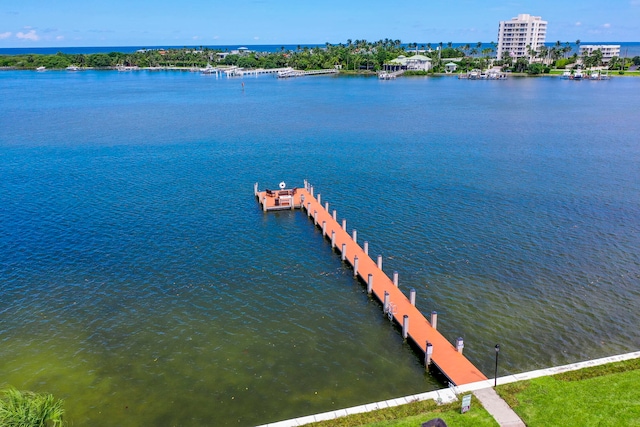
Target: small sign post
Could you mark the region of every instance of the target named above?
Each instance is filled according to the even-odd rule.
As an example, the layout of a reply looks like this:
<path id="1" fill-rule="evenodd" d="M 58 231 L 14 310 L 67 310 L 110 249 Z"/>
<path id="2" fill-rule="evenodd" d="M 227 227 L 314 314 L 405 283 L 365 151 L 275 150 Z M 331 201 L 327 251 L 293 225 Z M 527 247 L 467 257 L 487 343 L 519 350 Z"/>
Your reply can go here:
<path id="1" fill-rule="evenodd" d="M 461 413 L 463 414 L 468 411 L 470 410 L 471 402 L 471 394 L 469 394 L 462 397 L 462 402 Z"/>

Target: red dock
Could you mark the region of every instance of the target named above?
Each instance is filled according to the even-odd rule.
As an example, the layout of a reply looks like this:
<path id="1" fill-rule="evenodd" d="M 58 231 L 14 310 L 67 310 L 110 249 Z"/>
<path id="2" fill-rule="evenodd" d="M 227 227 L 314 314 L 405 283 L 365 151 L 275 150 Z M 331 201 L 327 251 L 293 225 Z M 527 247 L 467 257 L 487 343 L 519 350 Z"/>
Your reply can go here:
<path id="1" fill-rule="evenodd" d="M 343 260 L 347 261 L 354 269 L 354 276 L 358 277 L 366 284 L 369 293 L 375 295 L 383 304 L 383 309 L 388 316 L 402 326 L 404 337 L 413 341 L 425 354 L 426 363 L 432 362 L 448 379 L 451 383 L 457 386 L 488 379 L 473 364 L 430 324 L 422 314 L 383 271 L 381 256 L 375 263 L 368 253 L 367 247 L 363 248 L 358 244 L 355 232 L 350 236 L 346 229 L 346 219 L 340 225 L 336 218 L 336 212 L 330 213 L 328 209 L 329 204 L 322 205 L 321 200 L 314 198 L 313 189 L 306 181 L 304 188 L 289 190 L 284 189 L 284 182 L 280 186 L 280 190 L 260 192 L 256 183 L 254 192 L 265 212 L 270 210 L 303 208 L 322 231 L 324 236 L 330 240 L 333 247 L 339 251 Z"/>

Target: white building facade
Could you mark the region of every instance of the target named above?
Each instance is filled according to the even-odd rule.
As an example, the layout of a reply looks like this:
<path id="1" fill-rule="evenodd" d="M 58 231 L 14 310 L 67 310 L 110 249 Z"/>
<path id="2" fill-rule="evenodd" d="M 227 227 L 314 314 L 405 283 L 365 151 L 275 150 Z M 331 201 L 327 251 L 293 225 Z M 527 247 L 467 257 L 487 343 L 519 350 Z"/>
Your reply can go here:
<path id="1" fill-rule="evenodd" d="M 579 55 L 582 56 L 586 54 L 591 56 L 595 50 L 600 50 L 602 54 L 602 62 L 608 62 L 614 57 L 619 57 L 621 45 L 580 45 Z"/>
<path id="2" fill-rule="evenodd" d="M 546 39 L 547 25 L 547 21 L 543 21 L 540 16 L 532 16 L 528 14 L 520 14 L 508 21 L 500 21 L 499 25 L 497 55 L 497 59 L 507 59 L 509 56 L 515 59 L 523 57 L 530 58 L 530 49 L 536 50 L 540 47 L 544 45 Z"/>

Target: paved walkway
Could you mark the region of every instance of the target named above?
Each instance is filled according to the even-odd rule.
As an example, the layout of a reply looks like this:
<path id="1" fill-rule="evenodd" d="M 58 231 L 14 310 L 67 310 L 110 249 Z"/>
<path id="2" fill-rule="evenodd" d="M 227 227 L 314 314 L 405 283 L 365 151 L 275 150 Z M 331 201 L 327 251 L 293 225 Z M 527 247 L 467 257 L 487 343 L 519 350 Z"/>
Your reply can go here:
<path id="1" fill-rule="evenodd" d="M 526 425 L 504 400 L 501 398 L 493 388 L 484 388 L 473 392 L 486 410 L 491 414 L 501 427 L 526 427 Z"/>
<path id="2" fill-rule="evenodd" d="M 490 379 L 457 387 L 450 388 L 363 405 L 355 407 L 266 424 L 259 427 L 295 427 L 314 422 L 334 419 L 339 417 L 407 404 L 415 401 L 432 399 L 439 403 L 447 403 L 459 400 L 458 396 L 469 392 L 473 392 L 488 412 L 494 417 L 501 427 L 519 427 L 525 425 L 517 415 L 497 394 L 493 388 L 494 380 Z M 497 378 L 498 385 L 504 384 L 581 369 L 593 366 L 640 358 L 640 351 L 567 365 L 566 365 L 506 376 Z"/>

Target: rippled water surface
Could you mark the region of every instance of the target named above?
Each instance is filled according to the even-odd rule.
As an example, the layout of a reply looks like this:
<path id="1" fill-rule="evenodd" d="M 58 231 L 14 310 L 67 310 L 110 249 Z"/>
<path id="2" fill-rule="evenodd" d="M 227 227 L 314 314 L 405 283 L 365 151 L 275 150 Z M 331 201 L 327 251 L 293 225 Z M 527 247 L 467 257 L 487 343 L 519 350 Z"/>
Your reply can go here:
<path id="1" fill-rule="evenodd" d="M 51 392 L 65 400 L 69 420 L 75 425 L 113 426 L 164 425 L 253 425 L 435 389 L 442 385 L 424 372 L 420 359 L 372 300 L 304 214 L 297 212 L 262 213 L 252 195 L 254 181 L 273 188 L 282 180 L 300 187 L 306 177 L 370 247 L 370 253 L 383 254 L 385 272 L 399 271 L 401 289 L 417 288 L 420 310 L 439 312 L 439 328 L 451 341 L 464 336 L 466 356 L 491 378 L 495 343 L 501 343 L 500 373 L 507 374 L 637 350 L 640 296 L 640 167 L 638 78 L 619 78 L 598 82 L 537 78 L 471 82 L 448 78 L 405 78 L 386 83 L 370 78 L 321 77 L 286 80 L 264 77 L 238 80 L 188 73 L 44 72 L 0 72 L 0 385 Z"/>

